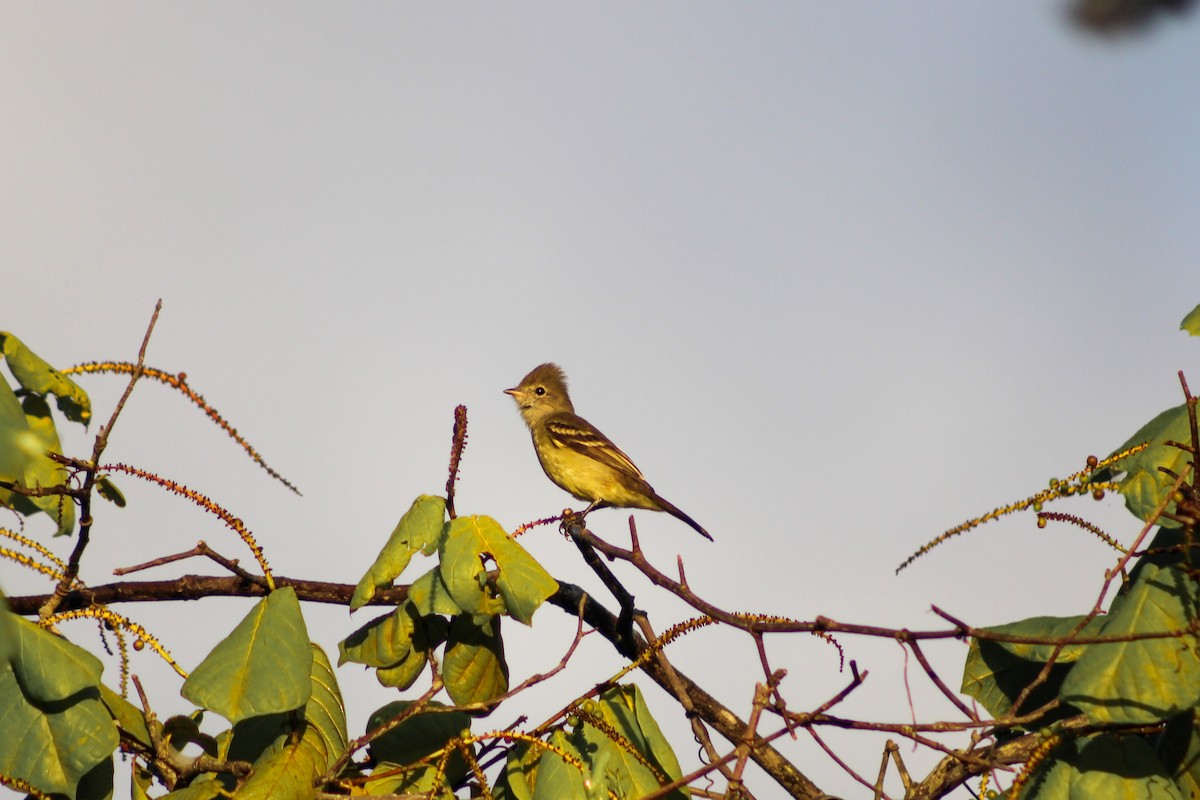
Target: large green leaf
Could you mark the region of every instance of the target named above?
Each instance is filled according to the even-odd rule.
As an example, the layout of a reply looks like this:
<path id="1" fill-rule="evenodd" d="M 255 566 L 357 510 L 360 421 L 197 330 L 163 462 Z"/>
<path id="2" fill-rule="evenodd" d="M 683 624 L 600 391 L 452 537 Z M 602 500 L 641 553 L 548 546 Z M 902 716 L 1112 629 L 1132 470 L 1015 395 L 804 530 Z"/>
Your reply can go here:
<path id="1" fill-rule="evenodd" d="M 605 781 L 600 781 L 589 785 L 587 781 L 588 776 L 576 765 L 565 760 L 555 752 L 546 749 L 541 755 L 534 775 L 532 800 L 560 800 L 564 798 L 577 798 L 581 800 L 603 800 L 608 798 Z M 548 742 L 559 750 L 581 761 L 582 756 L 563 731 L 554 731 Z"/>
<path id="2" fill-rule="evenodd" d="M 1084 712 L 1093 722 L 1141 724 L 1160 722 L 1200 703 L 1200 642 L 1194 634 L 1180 637 L 1141 639 L 1090 646 L 1064 681 L 1061 696 Z M 1131 584 L 1116 597 L 1100 631 L 1105 636 L 1132 636 L 1185 630 L 1200 606 L 1200 594 L 1196 581 L 1179 561 L 1179 551 L 1169 549 L 1171 543 L 1182 543 L 1181 532 L 1161 529 L 1151 548 L 1166 551 L 1142 557 L 1131 576 Z"/>
<path id="3" fill-rule="evenodd" d="M 486 516 L 458 517 L 450 523 L 439 548 L 441 576 L 452 598 L 466 612 L 472 614 L 495 614 L 506 612 L 519 621 L 529 625 L 533 614 L 543 601 L 558 590 L 557 582 L 521 546 L 508 536 L 495 520 Z M 487 561 L 493 562 L 499 572 L 494 587 L 488 577 Z"/>
<path id="4" fill-rule="evenodd" d="M 471 718 L 464 712 L 452 710 L 442 703 L 431 701 L 422 711 L 405 720 L 396 727 L 374 740 L 369 746 L 373 762 L 387 761 L 399 764 L 410 764 L 440 749 L 448 742 L 456 737 L 470 732 Z M 371 731 L 401 714 L 412 705 L 411 701 L 402 700 L 389 703 L 372 713 L 368 721 L 367 730 Z"/>
<path id="5" fill-rule="evenodd" d="M 433 768 L 419 768 L 407 771 L 397 772 L 444 748 L 450 741 L 470 731 L 470 718 L 462 711 L 442 711 L 448 707 L 432 701 L 427 707 L 370 744 L 371 761 L 377 765 L 374 772 L 380 776 L 368 782 L 365 788 L 372 794 L 397 794 L 435 791 L 448 794 L 450 786 L 466 774 L 469 768 L 466 761 L 458 751 L 451 755 L 443 775 L 439 777 Z M 372 714 L 368 723 L 368 730 L 373 730 L 403 712 L 411 705 L 411 701 L 396 701 L 381 708 Z"/>
<path id="6" fill-rule="evenodd" d="M 244 720 L 216 737 L 217 749 L 217 756 L 229 760 L 255 763 L 283 747 L 296 734 L 298 718 L 294 711 L 255 716 Z"/>
<path id="7" fill-rule="evenodd" d="M 477 621 L 468 615 L 453 618 L 449 629 L 447 643 L 442 665 L 442 675 L 448 694 L 456 705 L 490 702 L 508 691 L 508 668 L 505 661 L 500 629 L 500 617 L 480 617 Z"/>
<path id="8" fill-rule="evenodd" d="M 972 639 L 967 657 L 961 691 L 978 700 L 995 718 L 1010 713 L 1012 703 L 1040 673 L 1053 651 L 1053 646 L 999 642 L 986 639 Z M 1061 638 L 1072 632 L 1084 617 L 1038 617 L 984 629 L 997 634 L 1035 638 Z M 1084 645 L 1072 645 L 1063 648 L 1058 654 L 1047 678 L 1022 705 L 1022 712 L 1032 711 L 1057 697 L 1064 678 L 1085 649 Z M 1037 722 L 1038 727 L 1078 712 L 1067 707 L 1057 709 Z M 1104 624 L 1103 618 L 1092 618 L 1078 636 L 1094 636 Z"/>
<path id="9" fill-rule="evenodd" d="M 218 644 L 189 677 L 182 687 L 183 696 L 200 707 L 214 711 L 235 723 L 250 717 L 296 709 L 303 705 L 311 695 L 310 675 L 313 659 L 304 621 L 294 590 L 286 586 L 263 598 L 227 637 Z"/>
<path id="10" fill-rule="evenodd" d="M 232 737 L 226 737 L 223 751 L 229 759 L 251 761 L 255 765 L 253 774 L 235 795 L 240 798 L 309 797 L 312 783 L 325 772 L 345 749 L 347 742 L 344 706 L 331 664 L 321 648 L 311 643 L 312 660 L 311 679 L 312 692 L 301 713 L 278 713 L 251 718 L 235 725 Z"/>
<path id="11" fill-rule="evenodd" d="M 98 690 L 103 665 L 96 657 L 82 648 L 8 611 L 2 611 L 12 625 L 11 630 L 14 634 L 14 653 L 12 659 L 12 667 L 24 690 L 34 702 L 48 703 L 66 700 L 88 689 Z"/>
<path id="12" fill-rule="evenodd" d="M 239 800 L 310 800 L 316 796 L 316 788 L 312 783 L 323 773 L 317 754 L 300 742 L 288 744 L 256 763 L 250 776 L 233 796 Z"/>
<path id="13" fill-rule="evenodd" d="M 312 643 L 312 693 L 301 716 L 292 711 L 258 716 L 239 722 L 232 730 L 218 738 L 220 755 L 230 760 L 258 762 L 294 741 L 298 726 L 303 724 L 302 737 L 310 740 L 311 747 L 322 754 L 339 753 L 345 748 L 346 738 L 344 707 L 331 666 L 322 649 Z"/>
<path id="14" fill-rule="evenodd" d="M 67 376 L 57 370 L 30 350 L 18 339 L 10 333 L 0 331 L 0 346 L 12 373 L 22 387 L 39 395 L 55 394 L 60 409 L 68 419 L 85 424 L 91 419 L 90 401 L 85 391 Z"/>
<path id="15" fill-rule="evenodd" d="M 324 760 L 320 762 L 322 773 L 331 766 L 346 748 L 348 739 L 344 704 L 332 665 L 323 650 L 312 643 L 313 661 L 311 677 L 312 691 L 305 707 L 305 718 L 307 726 L 303 739 L 308 745 L 324 755 Z"/>
<path id="16" fill-rule="evenodd" d="M 638 687 L 631 684 L 609 687 L 596 701 L 585 703 L 584 711 L 601 719 L 618 738 L 614 739 L 583 717 L 570 739 L 578 751 L 583 754 L 592 771 L 592 782 L 607 782 L 609 788 L 619 796 L 638 797 L 658 790 L 661 786 L 682 776 L 677 758 L 646 705 Z M 687 789 L 680 789 L 667 796 L 681 799 L 691 796 Z"/>
<path id="17" fill-rule="evenodd" d="M 103 704 L 95 684 L 82 687 L 67 697 L 51 701 L 35 696 L 18 678 L 15 668 L 23 656 L 18 656 L 13 663 L 0 663 L 0 755 L 0 774 L 22 779 L 46 793 L 73 795 L 84 776 L 110 757 L 119 742 L 116 725 Z M 42 680 L 42 690 L 60 688 L 70 681 Z M 23 674 L 38 674 L 45 670 L 24 668 Z M 75 674 L 79 671 L 73 664 L 64 671 Z M 42 631 L 47 638 L 54 635 Z"/>
<path id="18" fill-rule="evenodd" d="M 391 587 L 394 581 L 406 568 L 413 554 L 420 551 L 428 555 L 433 552 L 442 533 L 445 515 L 445 499 L 439 496 L 421 495 L 413 503 L 409 509 L 401 518 L 370 569 L 357 584 L 351 600 L 351 611 L 356 610 L 369 603 L 379 589 Z"/>
<path id="19" fill-rule="evenodd" d="M 523 745 L 510 750 L 496 796 L 509 800 L 537 800 L 564 797 L 593 798 L 640 797 L 658 790 L 665 783 L 678 779 L 682 773 L 676 756 L 650 713 L 638 688 L 632 685 L 609 687 L 597 700 L 584 703 L 576 727 L 568 734 L 558 730 L 546 742 L 581 763 L 582 767 L 551 749 Z M 668 797 L 684 799 L 691 795 L 685 787 L 672 792 Z"/>
<path id="20" fill-rule="evenodd" d="M 1063 798 L 1102 798 L 1106 800 L 1185 800 L 1148 743 L 1136 736 L 1119 737 L 1108 735 L 1098 735 L 1065 742 L 1054 749 L 1046 763 L 1048 768 L 1032 777 L 1026 789 L 1021 795 L 1021 800 L 1059 800 Z"/>

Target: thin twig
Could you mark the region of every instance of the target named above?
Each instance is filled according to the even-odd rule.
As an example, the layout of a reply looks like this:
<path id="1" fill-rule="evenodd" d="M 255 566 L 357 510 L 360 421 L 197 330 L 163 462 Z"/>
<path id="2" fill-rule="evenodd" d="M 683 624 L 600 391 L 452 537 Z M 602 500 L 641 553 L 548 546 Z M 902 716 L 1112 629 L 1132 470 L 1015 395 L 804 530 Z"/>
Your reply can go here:
<path id="1" fill-rule="evenodd" d="M 122 576 L 193 557 L 202 556 L 210 559 L 244 580 L 266 587 L 266 579 L 262 576 L 251 573 L 240 566 L 238 560 L 226 558 L 210 548 L 202 539 L 190 550 L 153 559 L 149 561 L 127 567 L 117 568 L 112 571 L 114 575 Z"/>
<path id="2" fill-rule="evenodd" d="M 945 684 L 929 662 L 920 647 L 919 642 L 910 640 L 904 643 L 909 647 L 929 678 L 944 696 L 964 714 L 969 718 L 976 721 L 979 719 L 976 713 L 968 706 L 952 691 Z"/>
<path id="3" fill-rule="evenodd" d="M 93 520 L 90 513 L 92 492 L 95 485 L 101 456 L 106 448 L 112 430 L 144 368 L 147 346 L 162 307 L 162 300 L 158 299 L 139 349 L 137 364 L 122 395 L 116 405 L 107 423 L 100 428 L 95 439 L 90 463 L 86 470 L 80 497 L 80 518 L 77 542 L 69 558 L 66 570 L 56 586 L 54 593 L 39 612 L 40 618 L 45 619 L 53 615 L 59 605 L 66 596 L 78 576 L 82 555 L 88 544 Z"/>
<path id="4" fill-rule="evenodd" d="M 772 692 L 771 684 L 757 683 L 755 689 L 751 711 L 745 732 L 737 747 L 737 757 L 730 783 L 728 796 L 736 798 L 740 795 L 743 782 L 742 777 L 752 748 L 761 714 Z"/>

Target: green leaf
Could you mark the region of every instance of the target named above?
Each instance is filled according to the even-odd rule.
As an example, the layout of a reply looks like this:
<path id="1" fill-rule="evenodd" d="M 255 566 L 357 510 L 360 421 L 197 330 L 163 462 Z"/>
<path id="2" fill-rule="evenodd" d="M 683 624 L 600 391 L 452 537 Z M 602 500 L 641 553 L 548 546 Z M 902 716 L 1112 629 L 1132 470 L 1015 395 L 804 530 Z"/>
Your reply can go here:
<path id="1" fill-rule="evenodd" d="M 448 624 L 441 616 L 427 616 L 417 619 L 412 638 L 412 649 L 400 663 L 377 670 L 376 677 L 381 685 L 406 690 L 416 681 L 429 661 L 432 651 L 446 641 Z M 412 610 L 411 604 L 407 607 Z"/>
<path id="2" fill-rule="evenodd" d="M 96 481 L 95 486 L 101 497 L 120 508 L 125 508 L 127 503 L 123 494 L 115 484 L 106 476 L 99 476 Z"/>
<path id="3" fill-rule="evenodd" d="M 312 666 L 312 654 L 303 617 L 294 590 L 287 586 L 263 598 L 227 637 L 218 644 L 184 683 L 181 693 L 187 699 L 199 706 L 213 711 L 235 723 L 250 717 L 295 709 L 304 704 L 311 695 L 310 673 Z"/>
<path id="4" fill-rule="evenodd" d="M 63 701 L 89 689 L 98 691 L 103 665 L 97 658 L 82 648 L 10 612 L 3 611 L 13 626 L 12 631 L 15 635 L 12 670 L 32 702 L 47 703 Z"/>
<path id="5" fill-rule="evenodd" d="M 376 765 L 372 777 L 368 778 L 364 785 L 365 790 L 371 797 L 400 797 L 404 798 L 417 797 L 423 800 L 455 800 L 455 795 L 451 786 L 449 774 L 440 773 L 435 764 L 420 765 L 406 770 L 404 765 L 385 761 Z"/>
<path id="6" fill-rule="evenodd" d="M 0 730 L 5 732 L 0 738 L 0 774 L 24 780 L 44 792 L 74 796 L 80 782 L 86 774 L 111 757 L 119 742 L 117 729 L 105 706 L 99 701 L 99 692 L 94 685 L 82 688 L 63 699 L 48 701 L 32 696 L 17 678 L 13 663 L 0 663 Z M 26 669 L 25 674 L 36 674 L 40 670 Z M 56 681 L 42 681 L 57 686 L 63 685 Z"/>
<path id="7" fill-rule="evenodd" d="M 157 800 L 213 800 L 221 795 L 223 787 L 220 781 L 209 779 L 199 779 L 186 788 L 170 792 Z"/>
<path id="8" fill-rule="evenodd" d="M 316 797 L 317 790 L 312 782 L 323 773 L 315 753 L 300 741 L 283 747 L 255 763 L 252 774 L 233 796 L 239 800 L 309 800 Z"/>
<path id="9" fill-rule="evenodd" d="M 1185 797 L 1194 798 L 1200 797 L 1200 717 L 1197 709 L 1193 708 L 1169 720 L 1157 743 L 1156 750 L 1158 756 Z"/>
<path id="10" fill-rule="evenodd" d="M 102 760 L 80 778 L 74 800 L 111 800 L 114 786 L 114 766 L 112 758 L 107 758 Z"/>
<path id="11" fill-rule="evenodd" d="M 154 783 L 153 774 L 142 766 L 138 760 L 130 759 L 130 778 L 131 800 L 151 800 L 149 792 Z"/>
<path id="12" fill-rule="evenodd" d="M 581 716 L 581 723 L 570 739 L 591 769 L 591 782 L 605 784 L 619 796 L 644 796 L 683 776 L 677 758 L 646 705 L 638 687 L 630 684 L 610 687 L 594 702 L 585 703 L 583 710 L 601 719 L 618 737 L 615 741 L 600 728 L 594 727 L 586 717 Z M 690 795 L 686 790 L 680 789 L 671 793 L 668 797 L 684 799 Z"/>
<path id="13" fill-rule="evenodd" d="M 1144 724 L 1162 721 L 1200 703 L 1200 642 L 1194 634 L 1178 637 L 1143 639 L 1090 646 L 1063 683 L 1062 696 L 1097 723 Z M 1179 552 L 1172 550 L 1142 557 L 1131 575 L 1131 584 L 1116 597 L 1100 631 L 1105 636 L 1141 635 L 1186 630 L 1200 601 L 1200 591 L 1196 582 L 1179 560 Z M 1157 550 L 1182 541 L 1182 532 L 1161 529 L 1150 548 Z"/>
<path id="14" fill-rule="evenodd" d="M 203 732 L 200 728 L 205 712 L 201 710 L 196 710 L 188 715 L 178 715 L 170 717 L 163 722 L 163 735 L 168 744 L 176 751 L 181 751 L 191 745 L 196 745 L 205 753 L 214 757 L 218 755 L 219 742 L 216 738 Z"/>
<path id="15" fill-rule="evenodd" d="M 371 743 L 369 747 L 373 763 L 389 763 L 401 766 L 410 765 L 443 748 L 452 740 L 470 731 L 470 717 L 462 711 L 442 710 L 450 708 L 435 701 Z M 368 722 L 367 731 L 373 730 L 399 715 L 412 705 L 411 701 L 394 701 L 373 712 Z M 456 753 L 447 764 L 446 777 L 452 783 L 466 774 L 468 765 L 461 755 Z M 396 793 L 401 784 L 383 789 L 385 793 Z M 404 785 L 404 791 L 420 791 Z M 373 787 L 371 791 L 375 793 L 382 787 Z"/>
<path id="16" fill-rule="evenodd" d="M 415 763 L 446 746 L 451 740 L 470 730 L 470 718 L 461 711 L 439 711 L 449 707 L 432 701 L 428 706 L 370 744 L 371 761 L 376 764 L 374 773 L 380 776 L 367 781 L 365 788 L 372 795 L 409 794 L 435 792 L 436 797 L 453 797 L 450 786 L 466 775 L 469 768 L 465 759 L 457 750 L 449 757 L 444 775 L 439 775 L 433 764 L 412 768 Z M 374 730 L 411 707 L 411 701 L 396 701 L 381 708 L 372 714 L 368 723 L 368 730 Z"/>
<path id="17" fill-rule="evenodd" d="M 308 726 L 303 739 L 326 754 L 326 759 L 321 766 L 322 773 L 329 768 L 345 749 L 348 741 L 344 704 L 332 665 L 323 650 L 312 643 L 313 663 L 311 675 L 312 691 L 305 708 L 305 719 Z"/>
<path id="18" fill-rule="evenodd" d="M 301 713 L 292 712 L 266 715 L 249 719 L 237 724 L 226 747 L 227 757 L 234 760 L 251 760 L 254 764 L 254 774 L 234 796 L 256 798 L 283 797 L 311 797 L 307 788 L 331 766 L 347 745 L 344 706 L 331 664 L 321 648 L 311 643 L 312 660 L 311 679 L 312 692 Z"/>
<path id="19" fill-rule="evenodd" d="M 216 754 L 229 760 L 244 761 L 253 763 L 282 748 L 297 731 L 297 715 L 292 711 L 257 716 L 241 721 L 217 737 L 218 748 Z"/>
<path id="20" fill-rule="evenodd" d="M 538 763 L 544 751 L 541 747 L 536 748 L 528 743 L 522 742 L 510 749 L 507 754 L 505 768 L 499 779 L 495 788 L 497 797 L 503 796 L 504 800 L 532 800 Z"/>
<path id="21" fill-rule="evenodd" d="M 454 618 L 451 623 L 442 665 L 442 676 L 449 696 L 456 705 L 466 705 L 490 702 L 508 691 L 508 668 L 504 658 L 503 646 L 500 634 L 500 617 L 484 618 L 479 625 L 471 617 L 463 615 Z"/>
<path id="22" fill-rule="evenodd" d="M 440 568 L 434 567 L 411 584 L 409 590 L 409 600 L 414 606 L 420 615 L 424 616 L 437 614 L 451 616 L 463 613 L 463 609 L 453 600 L 442 578 Z"/>
<path id="23" fill-rule="evenodd" d="M 414 553 L 427 550 L 431 554 L 442 533 L 445 515 L 445 498 L 421 494 L 413 503 L 407 512 L 403 515 L 370 569 L 357 584 L 351 602 L 351 611 L 356 610 L 369 603 L 379 589 L 389 588 L 405 569 Z"/>
<path id="24" fill-rule="evenodd" d="M 18 631 L 17 624 L 19 617 L 11 612 L 7 601 L 2 591 L 0 591 L 0 663 L 9 660 L 16 653 Z"/>
<path id="25" fill-rule="evenodd" d="M 48 406 L 43 398 L 35 395 L 28 395 L 21 401 L 30 434 L 37 439 L 36 450 L 26 462 L 23 485 L 29 488 L 48 487 L 63 485 L 69 477 L 67 469 L 46 456 L 46 452 L 61 453 L 61 444 Z M 74 529 L 75 505 L 70 498 L 58 494 L 44 497 L 22 497 L 21 499 L 48 515 L 58 523 L 58 529 L 55 535 L 67 535 Z"/>
<path id="26" fill-rule="evenodd" d="M 1190 442 L 1190 428 L 1185 404 L 1161 412 L 1113 452 L 1120 452 L 1145 442 L 1151 442 L 1145 450 L 1121 460 L 1108 469 L 1095 474 L 1093 481 L 1113 480 L 1116 473 L 1125 473 L 1116 481 L 1129 511 L 1142 520 L 1149 520 L 1165 499 L 1174 483 L 1174 479 L 1160 470 L 1162 466 L 1178 475 L 1187 466 L 1188 458 L 1186 451 L 1166 445 L 1165 441 Z M 1177 527 L 1178 523 L 1172 520 L 1160 518 L 1158 523 L 1164 527 Z M 1174 503 L 1169 503 L 1166 510 L 1174 513 Z"/>
<path id="27" fill-rule="evenodd" d="M 427 663 L 430 651 L 444 641 L 445 623 L 440 617 L 419 617 L 412 603 L 406 603 L 391 613 L 377 618 L 361 628 L 339 644 L 339 664 L 353 662 L 376 668 L 376 679 L 384 686 L 406 689 L 417 679 Z"/>
<path id="28" fill-rule="evenodd" d="M 134 706 L 127 700 L 105 685 L 100 683 L 99 688 L 101 700 L 109 711 L 121 731 L 147 748 L 152 747 L 143 712 Z"/>
<path id="29" fill-rule="evenodd" d="M 0 480 L 26 488 L 62 485 L 67 475 L 66 469 L 46 457 L 46 451 L 61 452 L 60 443 L 48 407 L 43 399 L 34 395 L 27 395 L 23 404 L 0 375 Z M 74 502 L 63 496 L 28 497 L 0 488 L 0 504 L 6 505 L 26 515 L 44 511 L 58 523 L 57 535 L 71 532 L 74 525 Z"/>
<path id="30" fill-rule="evenodd" d="M 559 800 L 563 798 L 585 798 L 589 800 L 606 796 L 601 786 L 593 785 L 590 792 L 585 782 L 585 775 L 577 765 L 568 762 L 552 750 L 545 750 L 538 761 L 533 788 L 533 800 Z M 554 731 L 549 740 L 550 745 L 582 761 L 581 756 L 562 731 Z"/>
<path id="31" fill-rule="evenodd" d="M 381 667 L 376 670 L 376 677 L 381 686 L 396 688 L 402 691 L 407 689 L 417 680 L 428 662 L 428 650 L 413 649 L 401 662 L 387 667 Z"/>
<path id="32" fill-rule="evenodd" d="M 10 333 L 0 331 L 0 348 L 7 359 L 12 374 L 23 388 L 42 396 L 53 394 L 57 397 L 58 406 L 68 419 L 85 424 L 91 419 L 90 401 L 86 393 L 71 379 L 54 368 L 30 350 L 18 339 Z"/>
<path id="33" fill-rule="evenodd" d="M 1186 331 L 1193 336 L 1200 336 L 1200 304 L 1185 316 L 1180 325 L 1180 329 Z"/>
<path id="34" fill-rule="evenodd" d="M 1107 800 L 1183 800 L 1182 796 L 1148 743 L 1138 737 L 1131 736 L 1119 737 L 1104 734 L 1067 741 L 1055 748 L 1045 763 L 1048 767 L 1033 776 L 1027 788 L 1021 795 L 1021 800 L 1056 800 L 1060 798 L 1103 798 Z"/>
<path id="35" fill-rule="evenodd" d="M 529 626 L 534 613 L 544 601 L 558 591 L 558 584 L 543 567 L 512 539 L 505 539 L 509 547 L 494 554 L 500 569 L 497 584 L 510 616 Z"/>
<path id="36" fill-rule="evenodd" d="M 36 437 L 30 434 L 25 414 L 20 402 L 3 376 L 0 374 L 0 479 L 9 483 L 23 486 L 26 465 L 37 451 L 38 443 Z M 11 494 L 9 490 L 0 489 L 0 501 L 5 505 L 11 505 Z"/>
<path id="37" fill-rule="evenodd" d="M 1053 646 L 1009 643 L 972 638 L 966 661 L 961 691 L 978 700 L 995 718 L 1008 714 L 1015 699 L 1040 673 L 1053 651 Z M 997 634 L 1035 638 L 1061 638 L 1070 633 L 1084 617 L 1038 617 L 984 629 Z M 1022 706 L 1022 711 L 1031 711 L 1056 698 L 1065 676 L 1085 649 L 1085 645 L 1072 645 L 1061 649 L 1045 682 L 1034 691 Z M 1078 712 L 1068 707 L 1055 710 L 1036 723 L 1040 728 L 1054 720 L 1065 718 Z M 1079 635 L 1087 637 L 1094 636 L 1104 624 L 1103 618 L 1097 617 L 1088 622 Z"/>
<path id="38" fill-rule="evenodd" d="M 466 612 L 472 614 L 497 614 L 505 611 L 519 621 L 529 625 L 533 614 L 543 601 L 557 590 L 558 584 L 522 547 L 509 537 L 494 519 L 484 516 L 458 517 L 451 522 L 440 546 L 440 569 L 443 580 L 452 598 Z M 485 561 L 493 561 L 499 573 L 493 586 L 487 573 Z"/>
<path id="39" fill-rule="evenodd" d="M 376 618 L 354 632 L 339 644 L 339 666 L 347 662 L 359 663 L 371 667 L 391 667 L 403 661 L 412 650 L 412 638 L 415 626 L 415 611 L 406 604 L 395 608 L 392 612 Z"/>
<path id="40" fill-rule="evenodd" d="M 582 763 L 581 767 L 550 749 L 523 745 L 510 750 L 496 796 L 511 800 L 535 800 L 562 797 L 641 797 L 682 776 L 677 758 L 650 712 L 639 689 L 632 685 L 618 686 L 605 690 L 596 701 L 586 701 L 578 715 L 579 722 L 570 734 L 557 730 L 548 740 L 548 744 Z M 668 797 L 684 800 L 691 795 L 686 787 L 672 792 Z"/>

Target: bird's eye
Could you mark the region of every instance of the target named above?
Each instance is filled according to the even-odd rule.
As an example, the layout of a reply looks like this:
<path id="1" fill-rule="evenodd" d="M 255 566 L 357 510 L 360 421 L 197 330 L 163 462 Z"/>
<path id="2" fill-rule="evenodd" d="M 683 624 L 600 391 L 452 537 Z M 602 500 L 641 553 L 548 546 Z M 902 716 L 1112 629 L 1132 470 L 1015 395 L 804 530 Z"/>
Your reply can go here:
<path id="1" fill-rule="evenodd" d="M 534 391 L 536 395 L 541 396 L 546 395 L 546 389 L 541 386 L 537 386 Z"/>

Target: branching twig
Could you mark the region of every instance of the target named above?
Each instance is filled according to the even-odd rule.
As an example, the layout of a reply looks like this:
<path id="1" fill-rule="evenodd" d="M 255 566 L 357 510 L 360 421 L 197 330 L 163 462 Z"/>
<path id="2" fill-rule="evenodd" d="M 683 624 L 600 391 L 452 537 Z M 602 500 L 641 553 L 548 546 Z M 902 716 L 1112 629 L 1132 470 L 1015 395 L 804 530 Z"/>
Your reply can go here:
<path id="1" fill-rule="evenodd" d="M 66 570 L 57 584 L 53 594 L 39 611 L 39 615 L 44 619 L 54 614 L 58 606 L 66 596 L 78 576 L 82 555 L 88 544 L 93 520 L 90 513 L 92 493 L 96 482 L 99 463 L 113 428 L 144 368 L 145 356 L 149 341 L 162 307 L 162 302 L 159 298 L 139 349 L 137 364 L 122 395 L 116 405 L 107 423 L 100 428 L 95 439 L 90 464 L 86 469 L 80 496 L 80 518 L 77 542 L 69 558 Z"/>

